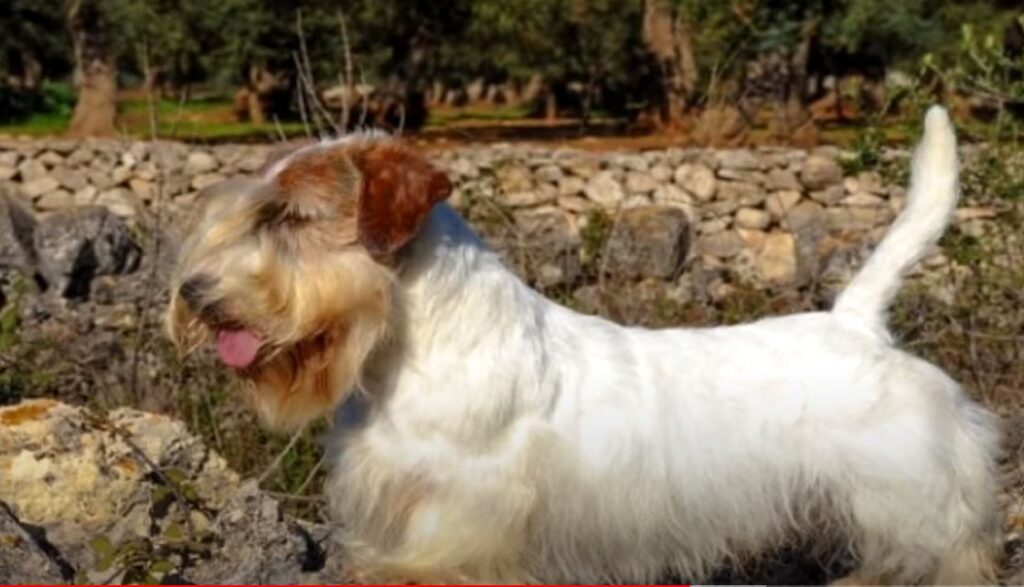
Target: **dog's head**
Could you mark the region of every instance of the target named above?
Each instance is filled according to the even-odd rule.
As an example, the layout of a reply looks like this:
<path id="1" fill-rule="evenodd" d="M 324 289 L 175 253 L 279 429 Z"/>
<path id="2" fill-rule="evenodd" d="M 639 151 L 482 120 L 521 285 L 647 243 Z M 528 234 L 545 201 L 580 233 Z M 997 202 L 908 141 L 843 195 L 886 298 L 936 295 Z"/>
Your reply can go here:
<path id="1" fill-rule="evenodd" d="M 275 163 L 262 176 L 249 180 L 232 180 L 210 188 L 200 196 L 191 229 L 180 254 L 179 265 L 173 281 L 167 321 L 169 335 L 181 350 L 189 351 L 211 339 L 221 360 L 247 383 L 247 394 L 264 421 L 274 428 L 293 428 L 332 409 L 358 384 L 362 366 L 373 349 L 387 336 L 392 309 L 395 263 L 403 247 L 415 236 L 430 209 L 448 196 L 452 188 L 446 176 L 405 147 L 389 138 L 359 136 L 300 149 Z"/>

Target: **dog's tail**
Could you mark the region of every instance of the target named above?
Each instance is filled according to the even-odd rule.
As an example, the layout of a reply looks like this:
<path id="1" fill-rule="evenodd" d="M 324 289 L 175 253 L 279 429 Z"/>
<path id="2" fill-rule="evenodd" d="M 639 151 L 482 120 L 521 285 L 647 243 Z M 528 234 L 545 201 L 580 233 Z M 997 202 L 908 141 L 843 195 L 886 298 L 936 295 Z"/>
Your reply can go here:
<path id="1" fill-rule="evenodd" d="M 957 147 L 954 129 L 945 109 L 933 105 L 925 117 L 924 133 L 913 158 L 911 184 L 906 207 L 865 265 L 836 300 L 833 311 L 857 317 L 873 329 L 885 331 L 886 312 L 897 293 L 904 275 L 938 240 L 948 225 L 959 196 Z"/>

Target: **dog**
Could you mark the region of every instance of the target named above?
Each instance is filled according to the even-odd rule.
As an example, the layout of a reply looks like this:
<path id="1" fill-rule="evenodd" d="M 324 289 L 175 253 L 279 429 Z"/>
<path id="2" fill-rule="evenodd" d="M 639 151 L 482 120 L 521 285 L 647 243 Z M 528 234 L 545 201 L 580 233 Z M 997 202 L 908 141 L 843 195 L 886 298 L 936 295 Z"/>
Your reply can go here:
<path id="1" fill-rule="evenodd" d="M 623 326 L 552 303 L 517 279 L 444 201 L 453 188 L 446 176 L 398 141 L 378 134 L 358 134 L 297 149 L 253 178 L 222 183 L 203 194 L 170 291 L 169 336 L 186 351 L 212 339 L 222 361 L 246 383 L 247 397 L 267 425 L 286 430 L 333 412 L 336 424 L 327 448 L 331 471 L 325 488 L 354 577 L 374 581 L 453 582 L 648 582 L 672 575 L 699 582 L 724 563 L 776 549 L 800 533 L 836 538 L 849 547 L 858 567 L 843 583 L 985 583 L 994 580 L 999 550 L 996 455 L 999 436 L 996 420 L 938 368 L 895 347 L 885 315 L 906 273 L 942 235 L 958 200 L 958 160 L 953 126 L 944 110 L 934 106 L 927 114 L 905 210 L 829 311 L 770 318 L 739 326 L 653 330 Z"/>

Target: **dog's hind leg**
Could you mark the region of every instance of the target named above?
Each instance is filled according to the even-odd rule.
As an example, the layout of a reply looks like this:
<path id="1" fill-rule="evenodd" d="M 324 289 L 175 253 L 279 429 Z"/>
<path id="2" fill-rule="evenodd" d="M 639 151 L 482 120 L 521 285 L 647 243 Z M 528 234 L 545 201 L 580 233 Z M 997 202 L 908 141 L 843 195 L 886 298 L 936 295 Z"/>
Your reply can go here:
<path id="1" fill-rule="evenodd" d="M 999 552 L 999 519 L 995 499 L 997 487 L 994 457 L 998 440 L 993 416 L 966 400 L 953 382 L 944 377 L 936 382 L 946 389 L 905 390 L 913 408 L 863 433 L 874 435 L 874 444 L 862 439 L 863 446 L 890 445 L 888 453 L 871 450 L 849 461 L 859 468 L 846 484 L 849 528 L 853 549 L 860 563 L 857 577 L 875 577 L 886 583 L 989 584 L 994 582 Z M 931 395 L 932 401 L 917 404 L 916 400 Z"/>

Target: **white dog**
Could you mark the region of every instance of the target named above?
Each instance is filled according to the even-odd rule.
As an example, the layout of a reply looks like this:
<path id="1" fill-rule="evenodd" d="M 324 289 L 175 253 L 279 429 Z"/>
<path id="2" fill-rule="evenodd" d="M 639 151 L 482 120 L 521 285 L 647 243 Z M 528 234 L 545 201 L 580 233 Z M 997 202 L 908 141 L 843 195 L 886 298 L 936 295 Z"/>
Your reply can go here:
<path id="1" fill-rule="evenodd" d="M 986 582 L 993 579 L 998 550 L 996 422 L 939 369 L 895 348 L 886 327 L 886 312 L 906 272 L 941 235 L 957 202 L 958 163 L 953 129 L 944 110 L 929 111 L 906 210 L 830 311 L 778 317 L 736 327 L 655 330 L 623 327 L 598 317 L 577 314 L 542 297 L 505 268 L 443 200 L 451 190 L 446 177 L 386 136 L 354 136 L 297 150 L 252 181 L 227 183 L 207 193 L 192 236 L 184 249 L 169 313 L 170 335 L 186 348 L 214 336 L 222 360 L 250 384 L 250 399 L 270 425 L 293 426 L 338 407 L 354 388 L 362 391 L 340 413 L 329 453 L 333 468 L 326 490 L 357 576 L 379 580 L 514 582 L 649 582 L 672 573 L 696 582 L 726 562 L 777 547 L 801 532 L 844 539 L 860 566 L 849 582 Z"/>

